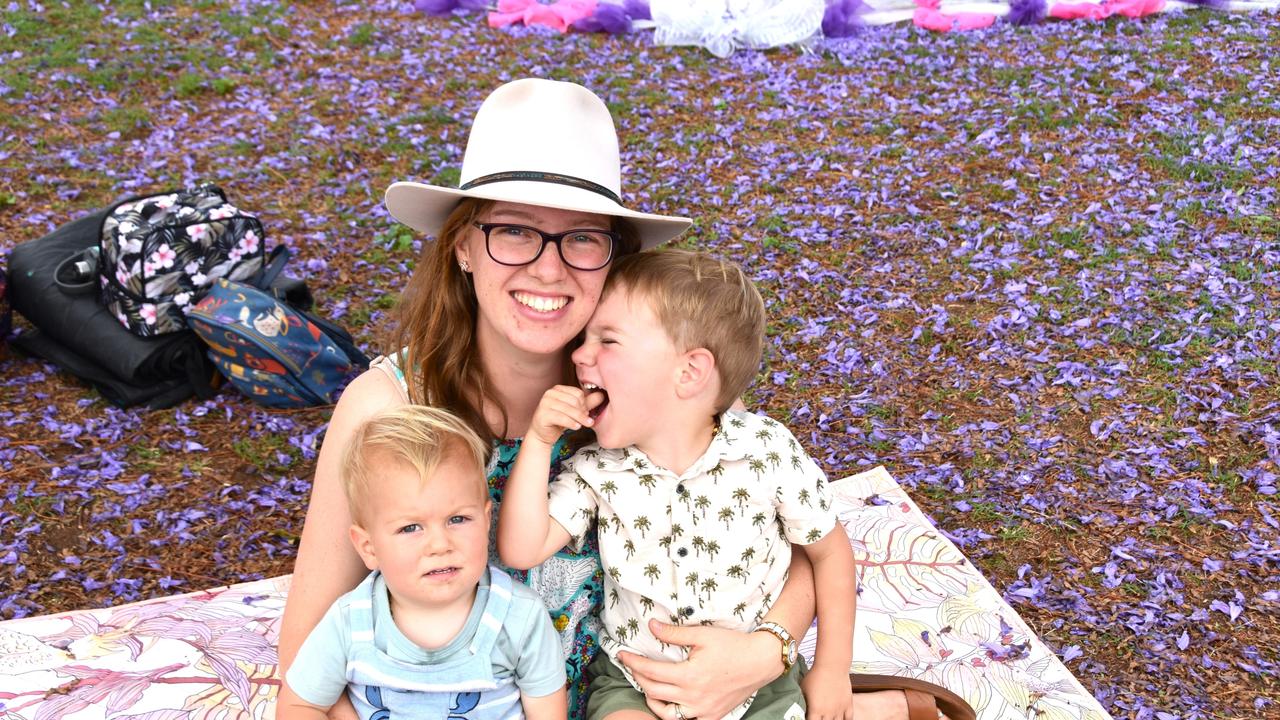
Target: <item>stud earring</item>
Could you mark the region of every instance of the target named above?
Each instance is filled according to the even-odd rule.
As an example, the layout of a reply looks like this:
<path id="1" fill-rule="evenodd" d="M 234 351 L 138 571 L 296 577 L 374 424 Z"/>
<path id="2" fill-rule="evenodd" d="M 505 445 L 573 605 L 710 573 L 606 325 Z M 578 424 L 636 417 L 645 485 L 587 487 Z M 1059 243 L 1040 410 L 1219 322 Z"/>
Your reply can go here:
<path id="1" fill-rule="evenodd" d="M 469 264 L 465 261 L 459 261 L 459 266 L 463 273 L 470 273 L 470 268 Z"/>

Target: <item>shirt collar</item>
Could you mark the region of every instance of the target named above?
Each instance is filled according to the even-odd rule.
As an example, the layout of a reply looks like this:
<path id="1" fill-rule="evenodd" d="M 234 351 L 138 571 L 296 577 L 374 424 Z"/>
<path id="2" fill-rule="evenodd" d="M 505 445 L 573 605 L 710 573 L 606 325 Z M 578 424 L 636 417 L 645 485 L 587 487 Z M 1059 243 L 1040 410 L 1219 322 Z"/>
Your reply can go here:
<path id="1" fill-rule="evenodd" d="M 727 410 L 718 417 L 715 431 L 707 450 L 679 477 L 686 478 L 706 473 L 722 462 L 741 460 L 746 457 L 752 441 L 750 415 L 742 411 Z M 596 443 L 580 450 L 586 460 L 594 459 L 599 470 L 619 472 L 634 472 L 641 475 L 649 474 L 675 476 L 672 472 L 655 465 L 644 452 L 635 446 L 613 449 L 602 448 Z"/>

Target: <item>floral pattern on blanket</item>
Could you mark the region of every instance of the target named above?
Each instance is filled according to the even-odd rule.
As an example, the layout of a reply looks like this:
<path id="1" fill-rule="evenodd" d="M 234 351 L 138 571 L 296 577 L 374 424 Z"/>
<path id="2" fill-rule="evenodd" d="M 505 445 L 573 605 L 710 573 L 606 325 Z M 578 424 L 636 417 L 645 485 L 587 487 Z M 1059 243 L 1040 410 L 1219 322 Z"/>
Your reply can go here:
<path id="1" fill-rule="evenodd" d="M 275 644 L 290 577 L 283 577 L 118 607 L 9 621 L 0 624 L 0 718 L 7 720 L 59 720 L 63 718 L 111 718 L 119 720 L 202 720 L 273 717 L 277 689 Z"/>
<path id="2" fill-rule="evenodd" d="M 859 595 L 854 635 L 853 672 L 913 677 L 947 687 L 965 698 L 983 720 L 1034 718 L 1041 720 L 1109 720 L 1109 715 L 952 543 L 937 530 L 882 467 L 833 483 L 831 497 L 854 550 L 859 577 Z M 812 629 L 801 644 L 801 652 L 811 658 L 817 639 Z"/>
<path id="3" fill-rule="evenodd" d="M 277 686 L 275 645 L 290 577 L 283 577 L 112 608 L 0 622 L 0 720 L 46 720 L 104 718 L 123 720 L 262 720 L 273 717 Z M 860 594 L 854 642 L 854 671 L 915 677 L 946 686 L 965 697 L 983 720 L 1035 717 L 1039 720 L 1107 720 L 1109 716 L 949 540 L 936 530 L 882 467 L 832 484 L 832 497 L 858 559 Z M 811 658 L 816 638 L 811 631 L 800 647 Z"/>

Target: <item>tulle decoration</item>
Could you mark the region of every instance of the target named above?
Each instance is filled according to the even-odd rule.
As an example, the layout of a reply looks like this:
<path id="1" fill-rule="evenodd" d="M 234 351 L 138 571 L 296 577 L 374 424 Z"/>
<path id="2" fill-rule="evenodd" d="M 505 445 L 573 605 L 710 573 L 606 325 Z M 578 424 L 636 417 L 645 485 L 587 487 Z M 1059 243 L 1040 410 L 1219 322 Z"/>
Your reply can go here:
<path id="1" fill-rule="evenodd" d="M 414 0 L 413 6 L 420 11 L 432 15 L 440 16 L 449 14 L 458 9 L 469 11 L 485 9 L 489 0 Z"/>
<path id="2" fill-rule="evenodd" d="M 1004 17 L 1005 22 L 1018 26 L 1026 26 L 1041 22 L 1047 14 L 1047 0 L 1011 0 L 1008 14 Z"/>
<path id="3" fill-rule="evenodd" d="M 565 34 L 573 24 L 592 15 L 597 9 L 597 0 L 557 0 L 554 4 L 545 5 L 533 0 L 498 0 L 496 11 L 489 13 L 488 22 L 491 27 L 502 27 L 518 23 L 547 26 Z"/>
<path id="4" fill-rule="evenodd" d="M 572 30 L 584 32 L 605 32 L 611 34 L 622 34 L 631 31 L 631 19 L 628 15 L 624 6 L 605 3 L 599 3 L 593 15 L 578 21 L 572 25 Z"/>
<path id="5" fill-rule="evenodd" d="M 937 32 L 964 31 L 985 28 L 993 25 L 997 17 L 993 14 L 981 13 L 965 13 L 945 14 L 933 7 L 918 7 L 913 16 L 913 21 L 916 26 Z"/>
<path id="6" fill-rule="evenodd" d="M 868 9 L 863 0 L 829 0 L 822 21 L 822 31 L 824 36 L 830 38 L 840 38 L 852 36 L 862 25 L 860 15 Z"/>
<path id="7" fill-rule="evenodd" d="M 445 15 L 450 13 L 459 7 L 459 0 L 415 0 L 413 4 L 416 10 L 432 15 Z"/>
<path id="8" fill-rule="evenodd" d="M 632 20 L 652 20 L 648 0 L 626 0 L 621 4 L 603 2 L 599 3 L 594 14 L 573 24 L 572 28 L 577 31 L 588 32 L 604 32 L 612 34 L 621 34 L 629 32 L 633 29 Z"/>
<path id="9" fill-rule="evenodd" d="M 623 3 L 627 16 L 632 20 L 652 20 L 649 4 L 647 0 L 627 0 Z"/>
<path id="10" fill-rule="evenodd" d="M 1057 3 L 1049 9 L 1048 15 L 1057 19 L 1070 20 L 1082 19 L 1093 20 L 1102 20 L 1117 14 L 1131 18 L 1138 18 L 1164 10 L 1165 0 L 1117 0 L 1102 4 L 1084 3 Z"/>

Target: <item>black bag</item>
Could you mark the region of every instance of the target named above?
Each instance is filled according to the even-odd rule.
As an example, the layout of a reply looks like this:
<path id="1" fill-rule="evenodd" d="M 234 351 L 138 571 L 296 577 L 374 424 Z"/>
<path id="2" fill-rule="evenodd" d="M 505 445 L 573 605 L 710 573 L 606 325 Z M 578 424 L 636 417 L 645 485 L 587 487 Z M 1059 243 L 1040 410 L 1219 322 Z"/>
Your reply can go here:
<path id="1" fill-rule="evenodd" d="M 211 397 L 220 375 L 206 357 L 204 345 L 190 329 L 147 338 L 137 336 L 123 327 L 112 312 L 99 303 L 95 293 L 68 293 L 56 282 L 55 271 L 66 259 L 98 244 L 102 223 L 109 210 L 100 210 L 59 227 L 51 234 L 15 247 L 9 257 L 11 305 L 37 328 L 20 334 L 11 341 L 19 349 L 49 361 L 94 386 L 110 403 L 122 407 L 144 404 L 155 409 L 172 406 L 192 396 Z"/>
<path id="2" fill-rule="evenodd" d="M 0 268 L 0 342 L 3 342 L 8 335 L 11 329 L 11 309 L 9 303 L 7 291 L 7 280 L 4 270 Z"/>
<path id="3" fill-rule="evenodd" d="M 130 199 L 112 206 L 102 222 L 99 267 L 102 301 L 125 328 L 140 336 L 151 336 L 183 331 L 187 328 L 185 315 L 220 277 L 256 285 L 255 278 L 264 270 L 265 236 L 260 220 L 229 203 L 221 189 L 209 183 L 194 188 Z"/>

